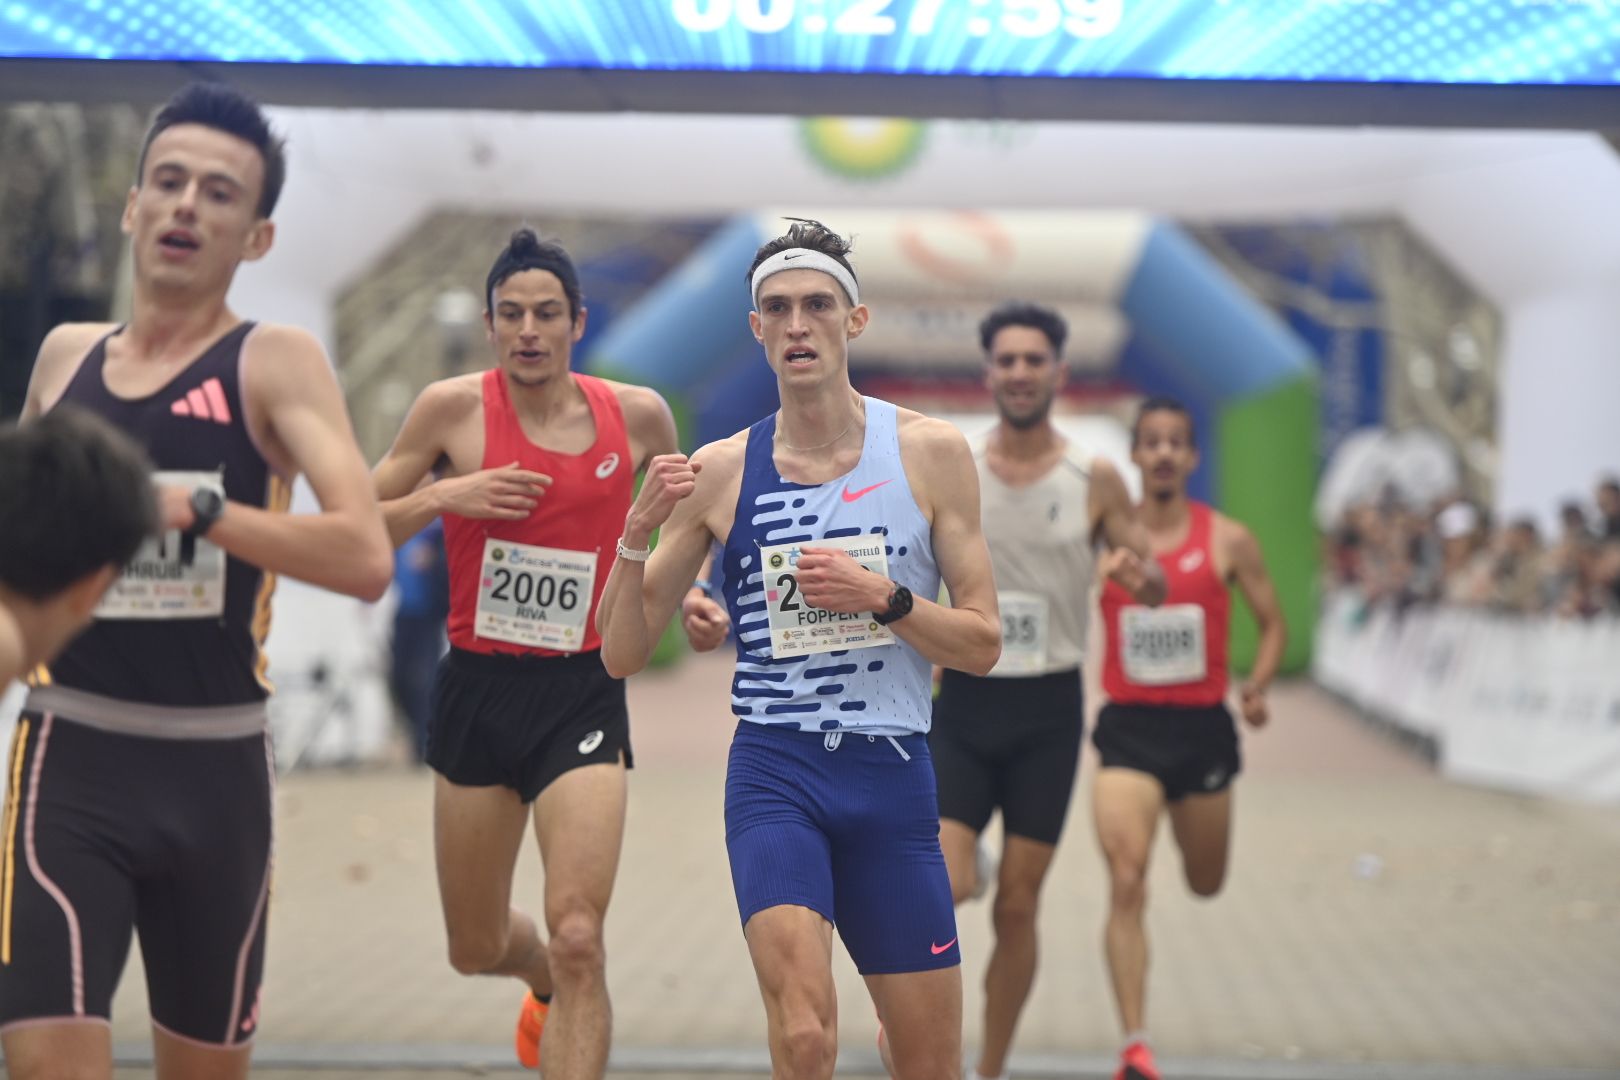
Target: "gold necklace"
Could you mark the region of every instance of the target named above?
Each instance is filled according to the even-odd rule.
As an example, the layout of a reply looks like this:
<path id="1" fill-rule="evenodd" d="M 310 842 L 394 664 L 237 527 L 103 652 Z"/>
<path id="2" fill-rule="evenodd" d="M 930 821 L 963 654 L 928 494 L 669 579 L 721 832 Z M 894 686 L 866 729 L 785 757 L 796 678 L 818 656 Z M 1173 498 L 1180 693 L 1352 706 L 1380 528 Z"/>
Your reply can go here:
<path id="1" fill-rule="evenodd" d="M 826 442 L 813 446 L 802 447 L 787 443 L 781 434 L 780 420 L 774 434 L 775 440 L 783 447 L 796 452 L 808 452 L 826 448 L 836 443 L 849 433 L 856 421 L 864 415 L 864 401 L 857 414 L 841 432 Z"/>

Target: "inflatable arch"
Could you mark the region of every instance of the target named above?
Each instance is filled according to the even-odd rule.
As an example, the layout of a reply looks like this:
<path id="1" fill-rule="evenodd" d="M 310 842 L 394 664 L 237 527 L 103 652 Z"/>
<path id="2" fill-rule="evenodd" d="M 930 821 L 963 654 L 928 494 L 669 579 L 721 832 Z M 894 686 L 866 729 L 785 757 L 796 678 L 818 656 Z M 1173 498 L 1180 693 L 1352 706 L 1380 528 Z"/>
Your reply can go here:
<path id="1" fill-rule="evenodd" d="M 1187 405 L 1198 429 L 1202 460 L 1191 491 L 1249 526 L 1261 541 L 1291 627 L 1285 670 L 1300 670 L 1308 661 L 1314 619 L 1317 541 L 1312 515 L 1318 467 L 1316 366 L 1308 347 L 1172 222 L 1136 214 L 1018 212 L 994 213 L 861 211 L 821 217 L 857 240 L 854 258 L 865 298 L 875 306 L 874 327 L 890 303 L 975 311 L 1008 297 L 1024 298 L 1066 309 L 1108 309 L 1115 317 L 1080 320 L 1068 353 L 1110 352 L 1118 379 L 1143 394 L 1173 396 Z M 747 325 L 749 301 L 744 275 L 758 245 L 783 229 L 780 214 L 736 216 L 718 229 L 689 259 L 598 337 L 585 363 L 591 371 L 656 386 L 670 399 L 689 445 L 729 435 L 776 406 L 775 382 Z M 1257 638 L 1250 618 L 1235 604 L 1232 661 L 1243 669 L 1252 662 Z M 935 361 L 929 341 L 918 342 L 923 364 Z"/>

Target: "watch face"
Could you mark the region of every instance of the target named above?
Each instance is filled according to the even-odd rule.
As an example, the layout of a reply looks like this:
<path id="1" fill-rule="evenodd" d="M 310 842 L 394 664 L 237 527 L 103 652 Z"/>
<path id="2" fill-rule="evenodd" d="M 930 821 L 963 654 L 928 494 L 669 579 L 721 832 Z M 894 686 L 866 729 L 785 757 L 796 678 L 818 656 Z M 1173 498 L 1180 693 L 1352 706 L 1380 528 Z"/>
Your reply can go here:
<path id="1" fill-rule="evenodd" d="M 913 598 L 909 589 L 904 586 L 897 585 L 891 592 L 889 599 L 889 610 L 881 616 L 877 617 L 877 621 L 883 624 L 887 624 L 904 616 L 912 610 Z"/>
<path id="2" fill-rule="evenodd" d="M 223 495 L 217 490 L 207 487 L 199 487 L 193 491 L 190 501 L 193 512 L 200 518 L 211 522 L 219 517 L 223 511 L 225 500 Z"/>

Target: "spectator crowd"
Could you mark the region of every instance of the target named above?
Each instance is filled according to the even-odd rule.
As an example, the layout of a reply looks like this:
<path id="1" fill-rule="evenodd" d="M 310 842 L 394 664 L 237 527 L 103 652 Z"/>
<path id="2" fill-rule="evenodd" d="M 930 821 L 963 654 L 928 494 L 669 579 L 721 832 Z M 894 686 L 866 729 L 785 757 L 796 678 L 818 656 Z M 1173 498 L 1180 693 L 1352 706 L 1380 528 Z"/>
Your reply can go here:
<path id="1" fill-rule="evenodd" d="M 1328 551 L 1325 564 L 1331 586 L 1358 589 L 1369 603 L 1389 603 L 1401 609 L 1414 604 L 1445 603 L 1522 614 L 1551 614 L 1572 619 L 1620 615 L 1620 477 L 1609 477 L 1597 485 L 1595 506 L 1573 499 L 1561 505 L 1557 534 L 1544 536 L 1534 517 L 1518 517 L 1496 524 L 1487 510 L 1465 500 L 1450 500 L 1431 507 L 1408 507 L 1391 490 L 1375 502 L 1347 508 L 1337 528 L 1327 537 Z"/>

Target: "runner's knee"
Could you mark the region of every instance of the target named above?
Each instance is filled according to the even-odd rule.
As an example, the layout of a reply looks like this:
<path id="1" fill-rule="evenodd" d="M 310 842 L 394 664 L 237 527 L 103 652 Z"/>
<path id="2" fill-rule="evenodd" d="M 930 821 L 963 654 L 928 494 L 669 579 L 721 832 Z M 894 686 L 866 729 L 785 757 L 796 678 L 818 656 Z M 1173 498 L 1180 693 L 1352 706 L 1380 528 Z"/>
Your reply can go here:
<path id="1" fill-rule="evenodd" d="M 492 934 L 484 933 L 458 933 L 451 932 L 448 947 L 449 961 L 453 969 L 463 975 L 479 975 L 490 971 L 500 963 L 505 951 L 505 939 Z"/>
<path id="2" fill-rule="evenodd" d="M 1031 890 L 1001 888 L 997 893 L 993 907 L 993 921 L 998 937 L 1033 928 L 1037 913 L 1037 894 Z"/>
<path id="3" fill-rule="evenodd" d="M 829 1074 L 836 1055 L 836 1028 L 830 1017 L 819 1016 L 817 1010 L 802 1007 L 783 1018 L 782 1044 L 789 1074 L 793 1076 L 820 1076 Z"/>
<path id="4" fill-rule="evenodd" d="M 1109 864 L 1112 906 L 1117 910 L 1139 909 L 1146 904 L 1146 860 L 1123 855 L 1110 857 Z"/>
<path id="5" fill-rule="evenodd" d="M 977 885 L 976 871 L 971 862 L 964 868 L 958 869 L 950 875 L 950 881 L 953 904 L 959 905 L 973 896 Z"/>
<path id="6" fill-rule="evenodd" d="M 601 915 L 587 908 L 581 907 L 568 912 L 556 920 L 548 947 L 551 968 L 555 978 L 566 982 L 569 978 L 585 978 L 600 974 L 605 966 L 605 950 Z"/>
<path id="7" fill-rule="evenodd" d="M 1210 898 L 1218 894 L 1223 888 L 1226 869 L 1224 865 L 1200 866 L 1189 864 L 1185 866 L 1185 878 L 1190 889 L 1197 897 Z"/>

